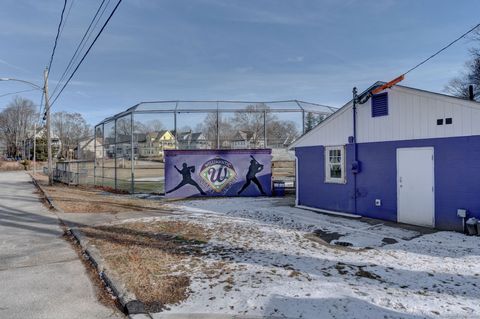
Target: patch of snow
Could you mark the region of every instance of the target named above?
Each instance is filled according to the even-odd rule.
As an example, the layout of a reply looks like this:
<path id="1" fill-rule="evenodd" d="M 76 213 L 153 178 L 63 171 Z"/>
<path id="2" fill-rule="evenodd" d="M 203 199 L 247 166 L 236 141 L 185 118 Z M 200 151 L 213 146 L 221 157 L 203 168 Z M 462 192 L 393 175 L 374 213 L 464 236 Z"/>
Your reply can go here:
<path id="1" fill-rule="evenodd" d="M 421 236 L 417 232 L 379 224 L 373 225 L 361 221 L 319 214 L 291 207 L 284 202 L 269 198 L 247 199 L 228 198 L 224 199 L 190 200 L 167 204 L 178 214 L 167 216 L 128 220 L 149 222 L 168 219 L 182 220 L 200 224 L 213 232 L 212 238 L 205 248 L 207 253 L 203 261 L 212 266 L 219 262 L 225 263 L 225 267 L 217 276 L 209 277 L 200 271 L 192 270 L 191 296 L 181 304 L 169 306 L 168 313 L 200 313 L 297 318 L 467 318 L 478 317 L 480 312 L 480 251 L 479 238 L 451 232 L 439 232 Z M 352 242 L 358 250 L 338 248 L 313 241 L 304 236 L 316 229 L 341 234 L 338 240 Z M 386 245 L 381 240 L 386 237 L 396 239 L 398 243 Z M 153 318 L 160 318 L 162 314 L 152 314 Z M 368 246 L 372 249 L 360 249 Z"/>

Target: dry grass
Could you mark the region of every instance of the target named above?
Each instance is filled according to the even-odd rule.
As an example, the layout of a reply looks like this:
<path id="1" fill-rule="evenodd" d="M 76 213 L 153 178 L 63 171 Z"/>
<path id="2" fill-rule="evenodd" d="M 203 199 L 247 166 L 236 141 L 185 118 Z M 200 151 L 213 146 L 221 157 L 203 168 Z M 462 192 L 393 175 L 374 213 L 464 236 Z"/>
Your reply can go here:
<path id="1" fill-rule="evenodd" d="M 19 163 L 21 162 L 13 161 L 4 161 L 0 160 L 0 171 L 11 171 L 24 170 L 24 166 Z"/>
<path id="2" fill-rule="evenodd" d="M 20 161 L 8 161 L 0 160 L 0 171 L 12 171 L 25 170 L 24 164 L 23 166 Z M 36 165 L 37 170 L 42 170 L 43 166 L 47 163 L 38 161 L 37 160 Z M 33 162 L 29 160 L 29 164 L 27 168 L 27 169 L 31 170 L 33 167 Z"/>
<path id="3" fill-rule="evenodd" d="M 137 222 L 108 226 L 86 227 L 81 229 L 92 243 L 99 249 L 109 268 L 117 273 L 128 289 L 152 311 L 158 311 L 169 304 L 174 304 L 186 299 L 189 294 L 190 276 L 194 270 L 203 269 L 207 275 L 218 276 L 218 271 L 204 265 L 201 259 L 204 255 L 203 248 L 210 238 L 210 231 L 197 224 L 181 221 L 166 221 L 147 223 Z M 216 267 L 222 267 L 220 262 Z"/>
<path id="4" fill-rule="evenodd" d="M 69 186 L 57 183 L 52 186 L 48 186 L 48 181 L 46 175 L 36 174 L 35 178 L 42 188 L 55 203 L 59 208 L 68 213 L 107 213 L 130 212 L 138 211 L 159 210 L 159 209 L 166 210 L 165 206 L 162 202 L 158 201 L 135 198 L 131 196 L 110 194 L 98 189 L 92 187 L 80 186 Z"/>

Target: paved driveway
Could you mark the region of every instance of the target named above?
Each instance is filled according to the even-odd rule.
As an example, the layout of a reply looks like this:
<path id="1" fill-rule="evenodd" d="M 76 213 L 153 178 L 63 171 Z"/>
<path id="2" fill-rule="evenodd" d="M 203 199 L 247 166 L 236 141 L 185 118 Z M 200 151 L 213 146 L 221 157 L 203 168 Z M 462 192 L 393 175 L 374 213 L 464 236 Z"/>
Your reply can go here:
<path id="1" fill-rule="evenodd" d="M 35 187 L 31 182 L 30 177 L 23 172 L 0 173 L 0 318 L 124 318 L 121 314 L 101 304 L 97 301 L 94 289 L 86 273 L 83 265 L 68 242 L 62 239 L 62 231 L 54 214 L 46 209 L 39 200 Z"/>

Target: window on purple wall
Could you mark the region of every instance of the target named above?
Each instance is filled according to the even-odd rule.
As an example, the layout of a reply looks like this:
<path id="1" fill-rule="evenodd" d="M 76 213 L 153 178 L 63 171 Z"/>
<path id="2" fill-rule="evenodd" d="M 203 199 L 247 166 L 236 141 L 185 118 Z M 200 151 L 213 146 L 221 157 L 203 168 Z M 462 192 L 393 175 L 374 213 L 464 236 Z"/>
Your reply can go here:
<path id="1" fill-rule="evenodd" d="M 372 110 L 372 117 L 388 116 L 388 94 L 387 92 L 379 94 L 375 95 L 372 96 L 371 104 Z"/>
<path id="2" fill-rule="evenodd" d="M 346 183 L 345 176 L 345 146 L 325 146 L 325 183 Z"/>

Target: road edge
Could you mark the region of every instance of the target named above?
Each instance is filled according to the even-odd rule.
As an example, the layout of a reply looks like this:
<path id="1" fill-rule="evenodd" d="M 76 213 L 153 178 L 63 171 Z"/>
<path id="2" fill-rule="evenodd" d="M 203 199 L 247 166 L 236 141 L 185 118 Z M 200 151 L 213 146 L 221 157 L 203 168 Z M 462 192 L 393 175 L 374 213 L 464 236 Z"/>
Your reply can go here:
<path id="1" fill-rule="evenodd" d="M 80 229 L 74 224 L 64 220 L 56 213 L 57 218 L 64 227 L 66 233 L 72 235 L 76 243 L 81 249 L 83 253 L 88 259 L 88 260 L 96 270 L 99 276 L 104 283 L 107 289 L 115 296 L 122 307 L 125 314 L 132 318 L 132 315 L 144 315 L 143 318 L 152 318 L 145 309 L 145 305 L 141 301 L 137 299 L 135 295 L 127 290 L 124 283 L 105 266 L 105 262 L 100 253 L 96 247 L 89 245 L 89 241 Z M 62 209 L 57 206 L 52 198 L 49 197 L 47 193 L 31 174 L 27 174 L 31 177 L 33 183 L 40 192 L 42 196 L 48 204 L 50 209 L 61 213 L 65 213 Z"/>

